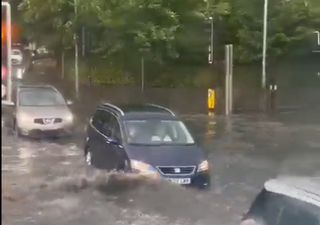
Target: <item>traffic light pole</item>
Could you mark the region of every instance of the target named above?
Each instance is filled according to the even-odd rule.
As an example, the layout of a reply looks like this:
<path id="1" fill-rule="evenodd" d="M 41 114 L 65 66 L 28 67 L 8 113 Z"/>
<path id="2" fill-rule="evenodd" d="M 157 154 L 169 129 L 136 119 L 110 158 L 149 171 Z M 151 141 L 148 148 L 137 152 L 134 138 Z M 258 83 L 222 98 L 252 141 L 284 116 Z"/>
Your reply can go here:
<path id="1" fill-rule="evenodd" d="M 12 42 L 11 25 L 11 5 L 7 2 L 1 2 L 2 7 L 5 7 L 6 11 L 6 16 L 5 14 L 6 20 L 6 36 L 7 54 L 7 69 L 8 73 L 7 82 L 7 101 L 11 103 L 12 101 L 12 70 L 11 51 Z"/>

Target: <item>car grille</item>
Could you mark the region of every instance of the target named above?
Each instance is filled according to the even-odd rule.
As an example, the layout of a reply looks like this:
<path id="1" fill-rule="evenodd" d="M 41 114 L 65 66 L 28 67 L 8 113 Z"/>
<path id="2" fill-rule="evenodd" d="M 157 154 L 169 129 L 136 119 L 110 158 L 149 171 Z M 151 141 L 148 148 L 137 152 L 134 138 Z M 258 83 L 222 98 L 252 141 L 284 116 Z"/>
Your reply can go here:
<path id="1" fill-rule="evenodd" d="M 60 118 L 55 118 L 54 123 L 61 123 L 62 121 L 62 119 Z"/>
<path id="2" fill-rule="evenodd" d="M 34 123 L 41 124 L 43 125 L 46 124 L 44 121 L 46 119 L 42 118 L 36 118 L 38 119 L 34 119 Z M 54 123 L 62 123 L 62 119 L 60 118 L 54 118 Z"/>
<path id="3" fill-rule="evenodd" d="M 174 167 L 176 166 L 165 167 L 159 166 L 161 167 L 157 167 L 161 174 L 162 173 L 164 175 L 190 175 L 194 173 L 195 171 L 196 166 L 188 166 Z"/>

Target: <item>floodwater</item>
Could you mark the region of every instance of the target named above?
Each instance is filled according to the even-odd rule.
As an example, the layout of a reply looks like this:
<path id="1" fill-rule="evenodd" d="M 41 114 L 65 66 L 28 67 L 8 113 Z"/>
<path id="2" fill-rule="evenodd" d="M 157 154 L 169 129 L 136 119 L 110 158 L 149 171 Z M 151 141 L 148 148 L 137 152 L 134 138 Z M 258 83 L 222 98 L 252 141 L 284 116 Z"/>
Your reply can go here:
<path id="1" fill-rule="evenodd" d="M 199 113 L 181 114 L 182 118 L 191 129 L 194 135 L 207 154 L 211 167 L 212 188 L 204 192 L 163 182 L 158 183 L 122 174 L 110 174 L 89 168 L 85 165 L 83 154 L 84 120 L 79 119 L 74 137 L 49 140 L 37 140 L 15 137 L 6 123 L 9 115 L 3 115 L 2 130 L 2 221 L 4 225 L 129 225 L 238 225 L 242 215 L 246 211 L 266 180 L 280 175 L 297 175 L 320 176 L 320 108 L 315 104 L 313 108 L 287 107 L 274 114 L 245 113 L 227 117 L 220 115 L 215 116 Z M 75 111 L 79 118 L 88 117 Z"/>
<path id="2" fill-rule="evenodd" d="M 320 176 L 320 124 L 301 124 L 284 122 L 257 115 L 246 116 L 242 115 L 234 116 L 228 119 L 222 116 L 213 117 L 204 115 L 188 115 L 183 117 L 195 134 L 207 153 L 211 166 L 213 187 L 207 191 L 188 189 L 168 183 L 155 183 L 150 181 L 134 178 L 121 174 L 109 174 L 91 169 L 86 166 L 83 158 L 81 125 L 75 138 L 55 140 L 42 140 L 18 139 L 3 127 L 2 142 L 2 219 L 4 225 L 32 224 L 63 225 L 75 224 L 82 225 L 93 224 L 97 225 L 130 224 L 175 224 L 220 225 L 237 224 L 262 186 L 264 181 L 270 178 L 286 174 Z"/>

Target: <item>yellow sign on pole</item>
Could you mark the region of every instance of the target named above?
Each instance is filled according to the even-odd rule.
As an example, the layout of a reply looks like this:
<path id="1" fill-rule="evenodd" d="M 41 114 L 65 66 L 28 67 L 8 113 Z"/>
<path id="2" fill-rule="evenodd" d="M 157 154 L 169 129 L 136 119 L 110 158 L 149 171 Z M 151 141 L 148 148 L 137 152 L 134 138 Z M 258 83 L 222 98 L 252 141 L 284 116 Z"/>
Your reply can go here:
<path id="1" fill-rule="evenodd" d="M 212 111 L 215 109 L 215 102 L 216 104 L 215 100 L 216 101 L 215 97 L 216 98 L 215 94 L 215 90 L 213 89 L 208 89 L 208 109 Z"/>

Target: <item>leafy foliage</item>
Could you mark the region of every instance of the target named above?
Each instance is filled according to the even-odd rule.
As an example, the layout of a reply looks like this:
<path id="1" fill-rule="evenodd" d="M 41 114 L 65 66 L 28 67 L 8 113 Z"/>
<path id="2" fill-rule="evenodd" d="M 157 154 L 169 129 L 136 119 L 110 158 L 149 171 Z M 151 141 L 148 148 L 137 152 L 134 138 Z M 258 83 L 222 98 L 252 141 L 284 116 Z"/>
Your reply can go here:
<path id="1" fill-rule="evenodd" d="M 111 0 L 21 0 L 20 9 L 30 38 L 40 43 L 44 43 L 54 50 L 69 49 L 73 48 L 73 34 L 77 33 L 80 38 L 81 28 L 85 27 L 90 54 L 115 63 L 121 68 L 128 68 L 132 64 L 137 64 L 137 58 L 142 55 L 159 64 L 163 65 L 173 62 L 194 63 L 203 64 L 207 63 L 207 53 L 210 40 L 210 23 L 207 18 L 212 17 L 214 22 L 214 32 L 215 48 L 223 48 L 224 44 L 231 43 L 235 44 L 235 53 L 236 61 L 244 63 L 250 63 L 261 59 L 263 14 L 263 0 Z M 299 48 L 303 49 L 314 30 L 320 28 L 320 9 L 319 0 L 269 0 L 268 35 L 268 58 L 277 58 L 292 53 L 294 49 Z"/>

